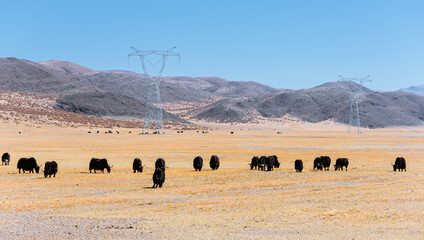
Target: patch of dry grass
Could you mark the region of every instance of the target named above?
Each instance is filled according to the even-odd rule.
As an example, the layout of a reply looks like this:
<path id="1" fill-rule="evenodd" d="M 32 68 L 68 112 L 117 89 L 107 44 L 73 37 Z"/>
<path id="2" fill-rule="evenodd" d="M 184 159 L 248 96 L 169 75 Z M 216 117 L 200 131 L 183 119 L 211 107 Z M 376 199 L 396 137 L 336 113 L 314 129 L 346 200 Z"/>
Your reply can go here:
<path id="1" fill-rule="evenodd" d="M 1 151 L 8 151 L 12 157 L 11 166 L 0 166 L 0 212 L 28 212 L 51 216 L 89 217 L 94 219 L 113 218 L 143 219 L 144 232 L 162 233 L 151 237 L 172 238 L 186 238 L 196 236 L 200 238 L 332 238 L 392 238 L 419 239 L 424 237 L 423 223 L 424 205 L 424 130 L 419 128 L 407 129 L 368 130 L 364 135 L 347 135 L 342 128 L 330 127 L 286 130 L 281 136 L 272 131 L 255 131 L 241 130 L 232 135 L 226 130 L 212 131 L 208 134 L 198 134 L 194 131 L 187 131 L 183 134 L 170 133 L 163 136 L 143 136 L 120 129 L 121 134 L 88 134 L 86 129 L 43 127 L 35 129 L 3 124 L 0 141 Z M 41 174 L 17 174 L 16 164 L 19 157 L 34 156 L 40 164 L 53 160 L 59 163 L 59 171 L 56 178 L 45 179 Z M 334 163 L 337 157 L 346 157 L 350 159 L 349 171 L 335 172 L 333 167 L 329 172 L 312 171 L 313 159 L 321 155 L 329 155 Z M 272 172 L 250 171 L 248 164 L 253 155 L 278 155 L 282 167 Z M 164 157 L 167 166 L 165 183 L 163 189 L 151 189 L 154 162 L 157 157 Z M 91 157 L 106 157 L 114 167 L 111 174 L 88 174 L 88 165 Z M 407 158 L 407 172 L 392 172 L 391 164 L 398 155 Z M 132 160 L 139 156 L 147 167 L 141 175 L 132 173 Z M 221 166 L 218 171 L 211 171 L 208 164 L 212 153 L 220 156 Z M 198 172 L 193 171 L 192 160 L 197 155 L 204 157 L 204 171 Z M 296 173 L 293 168 L 294 159 L 303 159 L 305 168 L 303 173 Z M 18 135 L 18 130 L 25 131 Z"/>

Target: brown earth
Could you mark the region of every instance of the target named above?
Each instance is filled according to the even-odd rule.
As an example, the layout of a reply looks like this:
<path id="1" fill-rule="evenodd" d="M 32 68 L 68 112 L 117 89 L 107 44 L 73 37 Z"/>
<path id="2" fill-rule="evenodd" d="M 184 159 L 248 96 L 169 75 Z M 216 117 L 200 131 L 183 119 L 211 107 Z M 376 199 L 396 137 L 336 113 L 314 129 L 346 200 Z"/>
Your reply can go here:
<path id="1" fill-rule="evenodd" d="M 332 124 L 301 124 L 293 121 L 289 125 L 277 122 L 269 128 L 253 127 L 251 131 L 247 126 L 210 126 L 209 134 L 200 134 L 195 131 L 184 131 L 183 135 L 170 130 L 167 135 L 140 135 L 133 129 L 119 129 L 120 134 L 87 134 L 95 128 L 76 128 L 42 125 L 38 127 L 9 123 L 1 123 L 0 140 L 1 151 L 11 153 L 11 166 L 0 166 L 0 231 L 2 238 L 15 239 L 196 239 L 424 239 L 424 233 L 424 128 L 413 128 L 365 130 L 362 135 L 346 134 L 345 127 Z M 59 171 L 56 178 L 45 179 L 41 174 L 18 174 L 16 167 L 17 159 L 25 156 L 34 156 L 40 165 L 52 160 L 58 161 Z M 334 163 L 337 157 L 348 157 L 350 161 L 349 171 L 312 171 L 313 159 L 321 155 L 329 155 Z M 252 156 L 277 154 L 282 166 L 272 172 L 250 171 L 248 164 Z M 166 161 L 166 179 L 163 189 L 151 189 L 154 162 L 157 157 L 163 157 Z M 111 174 L 89 174 L 88 165 L 91 157 L 106 157 L 113 166 Z M 393 172 L 391 164 L 398 155 L 407 158 L 407 172 Z M 146 166 L 142 174 L 132 174 L 132 160 L 139 156 Z M 212 172 L 208 165 L 211 154 L 218 154 L 221 160 L 221 169 Z M 194 172 L 191 161 L 197 154 L 204 158 L 204 171 Z M 305 167 L 304 172 L 296 173 L 293 168 L 295 159 L 303 159 Z M 284 133 L 277 135 L 275 129 Z"/>

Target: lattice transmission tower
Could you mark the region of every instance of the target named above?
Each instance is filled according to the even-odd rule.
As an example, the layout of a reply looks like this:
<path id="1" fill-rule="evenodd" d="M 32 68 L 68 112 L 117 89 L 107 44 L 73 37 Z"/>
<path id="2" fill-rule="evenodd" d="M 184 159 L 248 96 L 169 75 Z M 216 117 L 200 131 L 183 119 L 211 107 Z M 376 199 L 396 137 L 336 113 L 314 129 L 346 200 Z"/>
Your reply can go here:
<path id="1" fill-rule="evenodd" d="M 347 90 L 350 96 L 351 102 L 350 101 L 349 122 L 347 132 L 351 132 L 351 128 L 354 123 L 357 127 L 357 134 L 361 134 L 361 130 L 360 127 L 361 125 L 359 107 L 359 99 L 361 95 L 363 88 L 363 84 L 366 82 L 370 82 L 372 81 L 368 78 L 371 76 L 367 76 L 362 78 L 347 78 L 340 76 L 339 75 L 340 79 L 339 81 L 345 82 Z M 352 82 L 357 82 L 359 86 L 355 86 L 355 84 L 349 84 Z"/>
<path id="2" fill-rule="evenodd" d="M 174 47 L 166 51 L 160 50 L 156 50 L 140 51 L 134 47 L 130 47 L 135 51 L 128 54 L 128 57 L 133 56 L 139 56 L 141 61 L 142 68 L 144 73 L 148 79 L 148 92 L 146 102 L 146 111 L 144 121 L 142 134 L 148 134 L 150 129 L 152 125 L 155 125 L 157 134 L 165 134 L 163 123 L 163 116 L 161 99 L 160 92 L 160 83 L 159 79 L 164 71 L 166 65 L 166 61 L 169 56 L 176 56 L 180 58 L 179 54 L 172 51 L 177 47 Z M 161 66 L 156 70 L 156 74 L 149 74 L 146 67 L 146 62 L 150 64 L 154 68 L 161 62 Z M 154 64 L 145 58 L 151 55 L 158 55 L 162 57 L 161 61 L 160 61 Z"/>

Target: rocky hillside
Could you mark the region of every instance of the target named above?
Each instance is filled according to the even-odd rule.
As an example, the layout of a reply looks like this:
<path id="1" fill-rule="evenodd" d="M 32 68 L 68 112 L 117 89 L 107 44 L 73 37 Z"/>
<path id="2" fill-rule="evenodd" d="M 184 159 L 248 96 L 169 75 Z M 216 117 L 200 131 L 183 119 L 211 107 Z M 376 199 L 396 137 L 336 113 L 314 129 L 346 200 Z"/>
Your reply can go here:
<path id="1" fill-rule="evenodd" d="M 45 65 L 25 60 L 14 58 L 0 58 L 0 90 L 5 90 L 15 92 L 47 93 L 51 95 L 66 94 L 71 91 L 76 91 L 80 89 L 90 87 L 74 75 L 61 71 L 55 69 Z"/>
<path id="2" fill-rule="evenodd" d="M 254 82 L 231 81 L 215 77 L 193 77 L 162 77 L 160 87 L 162 100 L 172 113 L 164 111 L 164 119 L 180 123 L 187 123 L 190 119 L 224 123 L 257 121 L 257 118 L 278 118 L 288 115 L 313 123 L 330 120 L 344 123 L 348 122 L 350 100 L 346 85 L 350 88 L 357 88 L 358 84 L 351 82 L 329 82 L 313 88 L 298 90 L 276 89 Z M 37 63 L 26 60 L 11 58 L 0 58 L 0 90 L 50 97 L 57 100 L 53 107 L 58 109 L 95 116 L 104 116 L 118 118 L 131 118 L 142 119 L 144 115 L 148 78 L 142 74 L 119 70 L 105 71 L 97 71 L 69 62 L 53 60 Z M 360 109 L 362 125 L 366 127 L 375 128 L 391 126 L 406 126 L 419 125 L 424 122 L 424 97 L 401 91 L 379 93 L 363 87 L 363 94 L 360 100 Z M 180 107 L 170 109 L 172 105 Z"/>
<path id="3" fill-rule="evenodd" d="M 102 117 L 100 116 L 111 117 L 121 119 L 135 119 L 139 120 L 144 118 L 144 114 L 146 107 L 145 103 L 136 99 L 121 94 L 105 93 L 79 93 L 77 94 L 69 95 L 57 100 L 57 104 L 56 107 L 63 110 L 71 112 L 92 115 Z M 163 111 L 163 118 L 170 121 L 188 124 L 189 122 L 165 111 Z"/>
<path id="4" fill-rule="evenodd" d="M 348 123 L 349 118 L 350 98 L 345 89 L 341 88 L 339 84 L 329 84 L 309 89 L 287 91 L 280 93 L 263 97 L 239 99 L 227 99 L 219 101 L 198 109 L 193 110 L 191 114 L 195 119 L 217 122 L 247 122 L 252 121 L 258 116 L 269 118 L 280 118 L 287 114 L 298 118 L 304 121 L 315 123 L 331 119 L 343 123 Z M 424 97 L 409 93 L 399 92 L 389 92 L 381 93 L 365 90 L 360 100 L 360 110 L 362 126 L 370 128 L 379 128 L 391 126 L 410 126 L 419 125 L 424 122 Z"/>

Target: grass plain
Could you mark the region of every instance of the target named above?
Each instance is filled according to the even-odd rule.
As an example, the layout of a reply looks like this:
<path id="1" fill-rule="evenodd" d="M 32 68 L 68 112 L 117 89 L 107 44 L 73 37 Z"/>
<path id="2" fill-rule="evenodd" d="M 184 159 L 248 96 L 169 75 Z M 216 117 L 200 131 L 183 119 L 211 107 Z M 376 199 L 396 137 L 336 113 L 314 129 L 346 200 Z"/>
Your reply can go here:
<path id="1" fill-rule="evenodd" d="M 343 126 L 314 125 L 310 127 L 289 127 L 279 130 L 283 134 L 278 134 L 272 129 L 253 130 L 233 128 L 234 134 L 230 134 L 229 129 L 210 130 L 208 135 L 186 130 L 182 135 L 170 130 L 167 135 L 140 135 L 133 129 L 119 129 L 120 134 L 105 134 L 106 129 L 99 129 L 101 133 L 87 133 L 98 129 L 43 126 L 38 127 L 3 123 L 0 133 L 0 151 L 11 153 L 11 166 L 0 166 L 0 232 L 5 236 L 18 239 L 55 238 L 83 239 L 90 238 L 127 239 L 131 238 L 150 239 L 424 239 L 424 128 L 409 128 L 366 130 L 361 135 L 347 134 Z M 18 174 L 16 167 L 18 158 L 34 156 L 39 164 L 53 160 L 59 163 L 59 171 L 55 178 L 44 178 L 43 174 Z M 337 157 L 348 157 L 350 161 L 349 171 L 312 171 L 313 159 L 322 155 L 330 155 L 333 165 Z M 281 167 L 271 172 L 250 171 L 248 164 L 253 155 L 278 155 Z M 165 158 L 167 167 L 164 188 L 151 190 L 154 161 L 159 157 Z M 113 167 L 110 174 L 105 173 L 89 174 L 88 167 L 91 157 L 105 157 Z M 407 159 L 407 172 L 393 172 L 392 164 L 398 155 Z M 141 158 L 146 170 L 141 174 L 132 173 L 132 160 L 136 157 Z M 208 164 L 211 154 L 217 154 L 222 162 L 218 171 L 211 171 Z M 193 158 L 199 155 L 204 158 L 204 169 L 200 172 L 195 172 L 192 166 Z M 305 168 L 301 174 L 294 171 L 295 159 L 303 159 Z"/>

